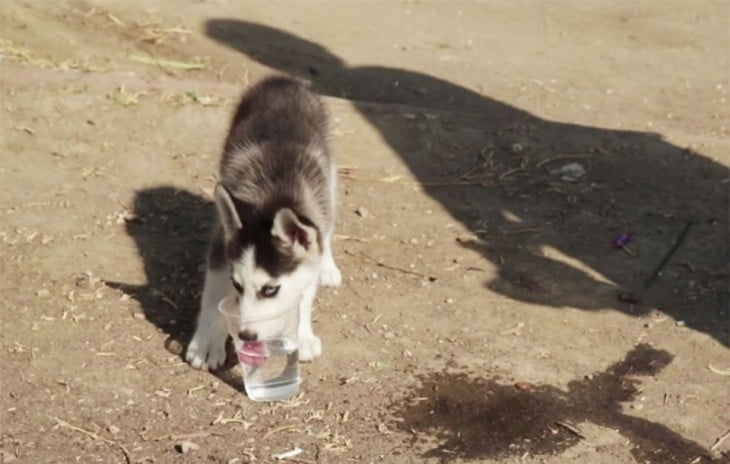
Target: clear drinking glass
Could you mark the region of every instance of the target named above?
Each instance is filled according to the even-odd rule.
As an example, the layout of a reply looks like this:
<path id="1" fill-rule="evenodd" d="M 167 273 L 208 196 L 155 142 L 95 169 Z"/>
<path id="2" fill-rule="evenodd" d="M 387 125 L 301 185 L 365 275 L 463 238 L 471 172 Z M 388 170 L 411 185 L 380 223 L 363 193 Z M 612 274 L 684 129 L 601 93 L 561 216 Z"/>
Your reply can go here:
<path id="1" fill-rule="evenodd" d="M 301 381 L 299 369 L 298 348 L 298 333 L 299 313 L 298 306 L 274 314 L 253 318 L 241 318 L 235 297 L 227 297 L 219 303 L 218 309 L 225 318 L 229 333 L 232 337 L 243 375 L 243 381 L 248 397 L 254 401 L 276 401 L 291 397 L 298 393 Z M 243 342 L 238 335 L 243 329 L 257 335 L 256 340 Z"/>

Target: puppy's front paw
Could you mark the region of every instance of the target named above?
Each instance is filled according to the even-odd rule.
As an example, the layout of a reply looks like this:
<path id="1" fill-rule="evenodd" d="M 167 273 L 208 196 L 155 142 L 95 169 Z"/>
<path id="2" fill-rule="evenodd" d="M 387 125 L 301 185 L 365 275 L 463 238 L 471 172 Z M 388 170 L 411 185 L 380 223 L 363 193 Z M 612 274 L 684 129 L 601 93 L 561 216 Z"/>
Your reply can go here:
<path id="1" fill-rule="evenodd" d="M 322 344 L 320 338 L 313 334 L 305 336 L 300 335 L 299 344 L 299 360 L 303 362 L 309 362 L 320 356 L 322 351 Z"/>
<path id="2" fill-rule="evenodd" d="M 320 284 L 324 286 L 333 287 L 341 286 L 340 285 L 342 281 L 342 276 L 340 271 L 334 263 L 322 266 L 320 273 Z"/>
<path id="3" fill-rule="evenodd" d="M 195 333 L 187 348 L 185 357 L 194 369 L 209 369 L 213 370 L 223 365 L 226 359 L 225 343 L 226 337 L 225 333 L 222 334 L 210 329 L 204 329 L 198 328 Z"/>

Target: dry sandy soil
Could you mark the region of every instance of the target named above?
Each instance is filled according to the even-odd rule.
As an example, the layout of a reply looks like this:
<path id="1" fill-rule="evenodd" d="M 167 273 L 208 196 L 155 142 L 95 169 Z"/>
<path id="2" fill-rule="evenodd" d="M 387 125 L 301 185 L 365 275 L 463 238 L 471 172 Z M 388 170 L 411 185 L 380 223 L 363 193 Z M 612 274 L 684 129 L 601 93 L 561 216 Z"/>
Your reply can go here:
<path id="1" fill-rule="evenodd" d="M 271 462 L 278 453 L 302 448 L 292 462 L 728 463 L 730 418 L 728 252 L 728 9 L 726 1 L 371 1 L 127 0 L 54 1 L 8 0 L 0 4 L 0 142 L 1 462 Z M 263 405 L 246 400 L 234 362 L 221 372 L 196 372 L 180 357 L 192 330 L 200 292 L 201 264 L 213 212 L 209 200 L 220 150 L 236 100 L 249 84 L 274 71 L 308 78 L 332 110 L 332 136 L 341 176 L 336 255 L 346 279 L 341 289 L 320 291 L 314 325 L 324 343 L 324 356 L 303 368 L 303 393 L 291 401 Z M 651 275 L 688 224 L 690 230 L 656 279 Z M 634 234 L 627 250 L 613 249 L 610 242 L 627 229 Z M 578 179 L 556 172 L 572 162 L 586 170 Z M 198 445 L 182 454 L 176 447 L 186 440 Z"/>

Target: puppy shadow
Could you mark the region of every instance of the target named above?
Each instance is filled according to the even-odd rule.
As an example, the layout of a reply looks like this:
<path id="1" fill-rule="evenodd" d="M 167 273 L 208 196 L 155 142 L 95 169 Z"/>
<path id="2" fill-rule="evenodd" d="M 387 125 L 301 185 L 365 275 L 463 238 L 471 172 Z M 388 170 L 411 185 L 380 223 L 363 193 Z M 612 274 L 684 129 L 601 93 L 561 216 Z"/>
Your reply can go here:
<path id="1" fill-rule="evenodd" d="M 184 359 L 186 348 L 195 328 L 205 270 L 205 258 L 212 225 L 215 219 L 215 209 L 213 203 L 186 190 L 170 186 L 142 189 L 135 194 L 131 215 L 126 222 L 126 233 L 133 238 L 142 261 L 147 282 L 143 285 L 106 281 L 107 286 L 121 291 L 138 301 L 146 319 L 166 334 L 165 348 L 170 352 Z M 243 391 L 243 383 L 236 371 L 229 369 L 237 364 L 233 350 L 228 348 L 228 357 L 225 364 L 212 374 L 236 390 Z"/>

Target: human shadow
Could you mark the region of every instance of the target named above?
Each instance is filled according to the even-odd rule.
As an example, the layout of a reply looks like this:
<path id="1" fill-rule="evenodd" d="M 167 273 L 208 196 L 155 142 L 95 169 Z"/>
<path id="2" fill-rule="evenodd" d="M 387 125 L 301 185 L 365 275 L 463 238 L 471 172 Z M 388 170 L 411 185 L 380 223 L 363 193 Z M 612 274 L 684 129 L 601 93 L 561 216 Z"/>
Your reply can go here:
<path id="1" fill-rule="evenodd" d="M 465 88 L 426 74 L 403 69 L 375 66 L 348 67 L 344 61 L 320 45 L 276 28 L 236 19 L 211 19 L 205 24 L 206 35 L 277 71 L 308 79 L 319 94 L 350 99 L 355 108 L 375 127 L 421 183 L 424 191 L 473 232 L 473 237 L 458 241 L 462 246 L 477 250 L 498 268 L 498 276 L 485 284 L 492 290 L 520 301 L 555 307 L 572 307 L 588 310 L 610 308 L 637 316 L 656 308 L 730 347 L 727 277 L 730 254 L 727 237 L 728 222 L 727 168 L 692 150 L 670 144 L 657 133 L 607 129 L 550 121 Z M 644 285 L 687 223 L 691 221 L 692 228 L 676 254 L 653 285 Z M 610 246 L 612 239 L 629 229 L 635 234 L 625 253 Z M 572 174 L 559 171 L 575 161 L 585 173 Z"/>
<path id="2" fill-rule="evenodd" d="M 663 425 L 624 412 L 622 404 L 636 402 L 641 391 L 641 377 L 655 376 L 673 360 L 672 354 L 643 343 L 634 347 L 624 358 L 600 372 L 569 382 L 565 390 L 550 385 L 508 384 L 498 379 L 474 378 L 464 373 L 444 372 L 420 375 L 421 385 L 407 396 L 404 404 L 392 404 L 394 413 L 401 418 L 400 427 L 413 432 L 413 442 L 424 436 L 435 436 L 439 444 L 425 453 L 426 457 L 440 458 L 444 462 L 455 460 L 479 460 L 511 456 L 559 454 L 583 440 L 595 447 L 574 424 L 590 423 L 618 431 L 629 443 L 629 449 L 637 462 L 661 464 L 698 462 L 721 462 L 699 444 L 682 436 Z"/>
<path id="3" fill-rule="evenodd" d="M 215 209 L 213 203 L 186 190 L 170 186 L 163 186 L 136 191 L 131 212 L 125 224 L 127 234 L 134 240 L 144 267 L 146 283 L 141 285 L 109 281 L 105 282 L 107 286 L 122 291 L 139 302 L 145 317 L 168 336 L 164 346 L 172 353 L 184 357 L 184 350 L 193 332 L 204 278 L 204 263 L 212 226 L 215 222 Z M 230 349 L 229 357 L 223 367 L 214 373 L 221 380 L 237 390 L 243 391 L 243 381 L 229 370 L 237 363 Z"/>

